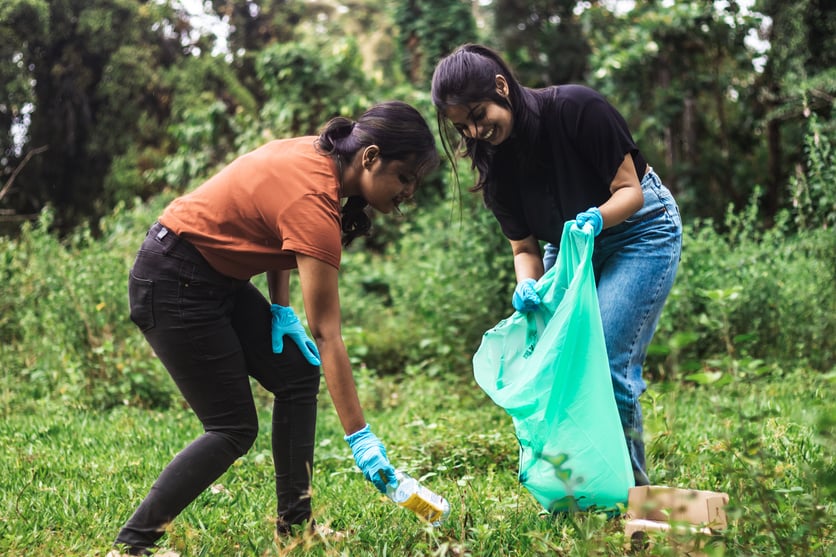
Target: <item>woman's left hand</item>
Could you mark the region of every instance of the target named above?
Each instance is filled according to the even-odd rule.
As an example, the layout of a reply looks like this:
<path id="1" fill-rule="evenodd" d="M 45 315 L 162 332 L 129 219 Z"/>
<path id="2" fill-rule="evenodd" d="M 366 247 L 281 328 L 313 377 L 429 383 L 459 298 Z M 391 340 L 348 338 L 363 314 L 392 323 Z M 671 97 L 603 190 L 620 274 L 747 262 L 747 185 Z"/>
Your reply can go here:
<path id="1" fill-rule="evenodd" d="M 596 207 L 592 207 L 578 214 L 575 219 L 576 224 L 580 229 L 587 223 L 592 224 L 594 236 L 598 236 L 603 228 L 603 219 L 600 210 Z"/>
<path id="2" fill-rule="evenodd" d="M 283 337 L 288 336 L 295 342 L 306 359 L 312 365 L 319 366 L 321 363 L 319 352 L 316 345 L 307 335 L 298 318 L 291 307 L 287 307 L 276 304 L 271 304 L 272 322 L 272 344 L 273 352 L 277 354 L 283 352 Z"/>

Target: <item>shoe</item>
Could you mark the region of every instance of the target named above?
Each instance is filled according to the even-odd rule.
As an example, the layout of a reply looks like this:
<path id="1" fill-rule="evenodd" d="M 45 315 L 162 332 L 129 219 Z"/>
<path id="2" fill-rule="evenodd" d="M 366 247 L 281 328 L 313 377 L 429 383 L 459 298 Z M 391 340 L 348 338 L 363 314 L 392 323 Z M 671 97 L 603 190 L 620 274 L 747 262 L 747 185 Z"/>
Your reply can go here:
<path id="1" fill-rule="evenodd" d="M 313 534 L 325 540 L 336 541 L 340 541 L 346 538 L 346 534 L 345 533 L 333 529 L 325 525 L 319 524 L 318 523 L 314 525 Z"/>

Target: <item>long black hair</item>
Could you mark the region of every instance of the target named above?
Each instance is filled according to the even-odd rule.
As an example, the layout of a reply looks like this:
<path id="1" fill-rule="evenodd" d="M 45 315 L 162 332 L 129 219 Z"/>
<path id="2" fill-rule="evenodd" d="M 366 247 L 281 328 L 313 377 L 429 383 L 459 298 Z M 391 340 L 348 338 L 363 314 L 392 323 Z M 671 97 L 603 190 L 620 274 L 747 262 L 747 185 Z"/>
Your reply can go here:
<path id="1" fill-rule="evenodd" d="M 440 160 L 433 135 L 424 119 L 417 110 L 407 103 L 396 101 L 387 101 L 371 107 L 355 121 L 344 117 L 337 117 L 329 121 L 322 129 L 316 143 L 318 150 L 334 158 L 339 167 L 350 162 L 356 153 L 369 145 L 379 146 L 381 160 L 412 161 L 418 182 L 438 166 Z M 366 211 L 367 201 L 360 195 L 349 197 L 342 208 L 342 244 L 347 247 L 357 236 L 367 235 L 371 227 L 371 220 Z"/>
<path id="2" fill-rule="evenodd" d="M 539 112 L 532 90 L 521 85 L 508 65 L 497 52 L 485 46 L 473 44 L 464 44 L 437 63 L 432 79 L 431 94 L 436 111 L 437 123 L 445 153 L 450 161 L 455 173 L 455 157 L 459 154 L 468 156 L 472 161 L 472 167 L 478 170 L 477 183 L 469 190 L 478 192 L 490 184 L 493 158 L 496 148 L 486 142 L 464 136 L 454 128 L 444 115 L 449 106 L 464 105 L 487 100 L 508 108 L 512 113 L 514 138 L 519 144 L 516 151 L 523 157 L 533 152 L 538 131 L 537 116 Z M 499 94 L 496 85 L 496 75 L 503 75 L 508 85 L 509 93 L 506 97 Z"/>

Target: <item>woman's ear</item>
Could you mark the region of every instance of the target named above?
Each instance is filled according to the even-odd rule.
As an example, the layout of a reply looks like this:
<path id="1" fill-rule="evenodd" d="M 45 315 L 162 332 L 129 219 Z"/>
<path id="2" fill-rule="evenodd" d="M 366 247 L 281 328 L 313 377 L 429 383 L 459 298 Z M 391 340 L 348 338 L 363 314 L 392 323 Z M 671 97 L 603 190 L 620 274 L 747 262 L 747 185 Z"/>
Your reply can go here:
<path id="1" fill-rule="evenodd" d="M 507 98 L 509 94 L 509 87 L 506 79 L 502 74 L 497 74 L 495 78 L 496 92 L 501 96 Z"/>
<path id="2" fill-rule="evenodd" d="M 379 157 L 380 150 L 377 145 L 370 145 L 365 148 L 363 152 L 362 159 L 362 164 L 366 169 L 370 169 L 375 160 Z"/>

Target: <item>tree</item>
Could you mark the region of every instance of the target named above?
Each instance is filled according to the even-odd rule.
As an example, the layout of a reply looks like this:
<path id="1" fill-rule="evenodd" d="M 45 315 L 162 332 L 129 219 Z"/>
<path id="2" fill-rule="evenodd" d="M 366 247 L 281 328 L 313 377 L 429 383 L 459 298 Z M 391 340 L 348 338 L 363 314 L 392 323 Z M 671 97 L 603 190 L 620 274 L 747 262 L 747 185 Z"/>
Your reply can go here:
<path id="1" fill-rule="evenodd" d="M 152 188 L 167 184 L 181 191 L 191 186 L 194 181 L 203 179 L 219 165 L 227 162 L 239 152 L 241 144 L 254 136 L 259 139 L 258 116 L 260 105 L 254 93 L 242 84 L 234 68 L 221 56 L 204 55 L 188 57 L 180 63 L 167 69 L 162 75 L 164 86 L 170 96 L 168 126 L 158 141 L 163 142 L 162 158 L 144 174 L 145 182 Z"/>
<path id="2" fill-rule="evenodd" d="M 764 70 L 757 80 L 752 99 L 756 115 L 763 124 L 767 143 L 767 172 L 765 193 L 762 202 L 766 214 L 772 216 L 787 200 L 786 183 L 794 162 L 802 160 L 803 135 L 807 125 L 804 121 L 812 108 L 829 118 L 836 100 L 836 4 L 827 0 L 810 0 L 788 3 L 771 0 L 761 0 L 755 4 L 770 20 L 765 34 L 770 46 Z"/>
<path id="3" fill-rule="evenodd" d="M 306 2 L 298 0 L 264 0 L 258 1 L 212 0 L 211 5 L 215 13 L 229 25 L 230 31 L 227 41 L 230 52 L 237 55 L 246 52 L 256 52 L 271 44 L 289 42 L 295 39 L 297 26 L 301 24 L 309 7 Z M 328 12 L 333 8 L 325 7 Z"/>
<path id="4" fill-rule="evenodd" d="M 31 71 L 35 53 L 31 51 L 30 42 L 33 38 L 49 35 L 49 9 L 46 1 L 10 0 L 0 4 L 0 207 L 6 207 L 0 217 L 14 221 L 17 207 L 26 206 L 30 198 L 29 192 L 14 184 L 20 171 L 35 157 L 40 156 L 48 146 L 27 144 L 21 135 L 28 125 L 35 99 Z"/>
<path id="5" fill-rule="evenodd" d="M 748 203 L 756 187 L 762 186 L 763 223 L 768 227 L 779 210 L 790 203 L 787 185 L 791 170 L 803 160 L 804 113 L 816 109 L 828 122 L 836 92 L 836 69 L 834 65 L 834 36 L 836 29 L 836 4 L 822 0 L 793 3 L 764 0 L 745 10 L 741 2 L 716 2 L 709 0 L 692 0 L 673 3 L 645 2 L 624 14 L 615 14 L 599 5 L 582 13 L 592 48 L 590 83 L 604 91 L 626 114 L 649 161 L 664 172 L 664 179 L 675 191 L 682 207 L 691 215 L 714 217 L 719 223 L 729 203 L 739 208 Z"/>
<path id="6" fill-rule="evenodd" d="M 255 59 L 256 54 L 269 45 L 292 42 L 296 38 L 297 28 L 302 22 L 310 5 L 302 0 L 264 0 L 258 1 L 212 0 L 211 5 L 215 14 L 228 24 L 227 46 L 238 78 L 261 102 L 268 100 L 256 78 Z"/>
<path id="7" fill-rule="evenodd" d="M 55 204 L 60 229 L 106 212 L 111 202 L 104 193 L 107 180 L 118 190 L 121 178 L 109 177 L 112 160 L 132 149 L 138 162 L 145 146 L 162 140 L 170 97 L 161 85 L 161 70 L 188 55 L 188 22 L 171 7 L 150 1 L 116 0 L 53 0 L 16 0 L 0 8 L 2 36 L 0 75 L 20 74 L 3 85 L 5 113 L 3 145 L 3 175 L 9 175 L 30 149 L 49 146 L 45 154 L 31 159 L 18 175 L 3 204 L 14 212 L 37 212 L 47 203 Z M 32 106 L 25 138 L 18 141 L 9 134 L 9 118 L 21 125 L 22 106 Z"/>
<path id="8" fill-rule="evenodd" d="M 401 68 L 412 84 L 421 87 L 428 87 L 436 64 L 440 59 L 462 43 L 476 41 L 476 27 L 470 2 L 458 0 L 452 2 L 440 0 L 407 0 L 397 3 L 395 10 L 395 21 L 400 33 L 399 37 L 400 47 L 403 53 Z"/>
<path id="9" fill-rule="evenodd" d="M 764 146 L 757 141 L 758 124 L 748 103 L 742 101 L 751 89 L 757 74 L 752 62 L 756 53 L 747 45 L 746 38 L 760 27 L 761 19 L 758 14 L 742 12 L 736 2 L 715 5 L 712 1 L 699 0 L 668 5 L 655 2 L 640 3 L 626 14 L 618 15 L 600 7 L 586 11 L 583 16 L 592 47 L 590 84 L 602 91 L 627 116 L 639 144 L 649 162 L 659 169 L 687 214 L 720 217 L 730 201 L 740 207 L 747 202 L 755 185 L 766 179 Z"/>
<path id="10" fill-rule="evenodd" d="M 520 80 L 528 86 L 541 87 L 556 84 L 582 81 L 586 74 L 590 49 L 581 21 L 576 12 L 577 0 L 537 0 L 533 1 L 511 0 L 495 0 L 494 24 L 499 48 L 506 53 Z"/>

